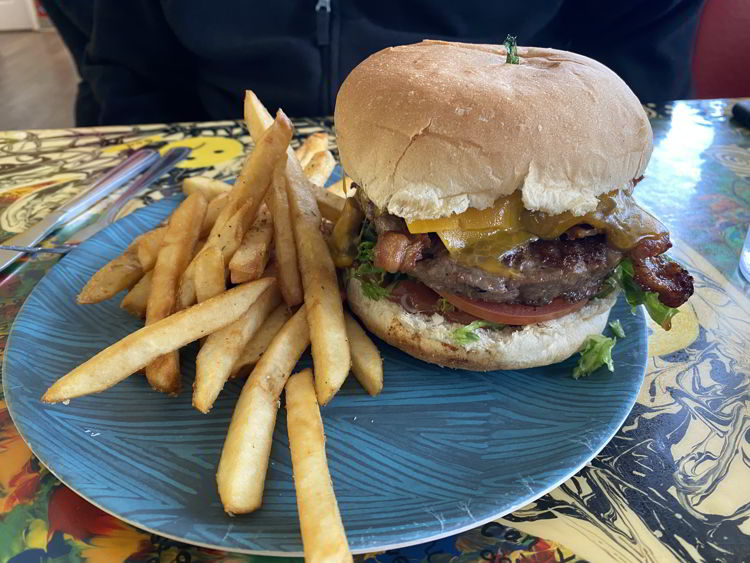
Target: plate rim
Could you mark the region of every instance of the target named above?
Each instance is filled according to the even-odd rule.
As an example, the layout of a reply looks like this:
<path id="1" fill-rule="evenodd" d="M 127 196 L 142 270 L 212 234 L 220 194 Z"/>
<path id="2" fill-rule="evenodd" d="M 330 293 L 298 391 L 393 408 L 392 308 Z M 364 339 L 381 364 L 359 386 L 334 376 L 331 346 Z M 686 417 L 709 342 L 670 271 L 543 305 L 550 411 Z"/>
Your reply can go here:
<path id="1" fill-rule="evenodd" d="M 303 557 L 303 551 L 276 551 L 230 547 L 187 539 L 145 526 L 128 518 L 122 517 L 113 510 L 105 508 L 60 477 L 34 449 L 16 421 L 13 411 L 13 401 L 7 387 L 6 369 L 9 355 L 7 352 L 14 340 L 17 321 L 24 311 L 31 297 L 38 289 L 43 280 L 65 260 L 69 259 L 69 253 L 51 267 L 34 286 L 19 309 L 10 328 L 3 353 L 2 368 L 2 385 L 7 411 L 19 435 L 37 460 L 65 486 L 82 498 L 104 512 L 140 530 L 191 546 L 243 554 L 279 557 Z M 648 364 L 647 348 L 648 342 L 648 326 L 643 305 L 637 307 L 635 314 L 643 323 L 643 329 L 637 336 L 645 345 L 646 360 L 639 376 L 640 384 L 627 403 L 628 408 L 607 433 L 600 446 L 592 450 L 574 470 L 566 471 L 564 476 L 540 492 L 493 515 L 467 525 L 447 530 L 415 540 L 356 549 L 351 549 L 351 553 L 356 555 L 398 549 L 431 542 L 455 535 L 477 528 L 511 513 L 549 493 L 577 474 L 585 467 L 605 448 L 620 429 L 632 411 L 644 383 Z M 151 205 L 167 202 L 178 202 L 181 198 L 165 198 Z M 152 206 L 133 211 L 134 215 Z M 450 369 L 436 366 L 432 369 L 443 370 Z M 100 234 L 97 233 L 91 240 L 95 240 Z M 617 299 L 623 299 L 621 294 Z M 109 229 L 111 225 L 101 232 Z"/>

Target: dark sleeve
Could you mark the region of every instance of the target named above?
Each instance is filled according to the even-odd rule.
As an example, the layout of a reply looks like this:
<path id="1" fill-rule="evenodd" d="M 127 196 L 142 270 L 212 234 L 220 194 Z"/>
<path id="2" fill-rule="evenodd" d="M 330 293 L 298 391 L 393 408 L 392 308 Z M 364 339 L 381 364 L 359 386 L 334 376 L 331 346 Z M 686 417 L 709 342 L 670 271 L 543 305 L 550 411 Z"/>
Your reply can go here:
<path id="1" fill-rule="evenodd" d="M 73 59 L 81 79 L 78 84 L 76 95 L 74 112 L 75 118 L 75 125 L 79 127 L 97 125 L 99 121 L 100 108 L 92 93 L 90 85 L 83 76 L 82 64 L 86 48 L 90 40 L 93 22 L 93 2 L 86 0 L 39 0 L 58 31 Z"/>
<path id="2" fill-rule="evenodd" d="M 194 60 L 190 53 L 182 46 L 166 23 L 160 2 L 149 0 L 95 0 L 91 39 L 86 48 L 81 66 L 82 75 L 89 84 L 99 107 L 99 124 L 132 124 L 206 119 L 206 115 L 199 101 L 192 81 L 194 74 Z"/>
<path id="3" fill-rule="evenodd" d="M 642 102 L 654 102 L 690 98 L 693 94 L 691 63 L 698 23 L 704 0 L 641 0 L 622 2 L 603 2 L 599 0 L 574 0 L 565 4 L 560 22 L 564 27 L 559 35 L 566 39 L 562 48 L 582 53 L 599 61 L 616 71 L 634 91 Z"/>

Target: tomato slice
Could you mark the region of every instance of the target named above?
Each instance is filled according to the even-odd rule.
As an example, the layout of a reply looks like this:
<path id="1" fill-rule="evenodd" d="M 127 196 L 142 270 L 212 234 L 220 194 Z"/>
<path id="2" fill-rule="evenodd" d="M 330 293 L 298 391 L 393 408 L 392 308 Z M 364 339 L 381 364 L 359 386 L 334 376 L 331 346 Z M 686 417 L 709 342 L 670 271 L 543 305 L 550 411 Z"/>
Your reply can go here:
<path id="1" fill-rule="evenodd" d="M 527 325 L 560 318 L 583 307 L 587 301 L 570 303 L 560 298 L 554 299 L 550 304 L 541 306 L 534 306 L 515 304 L 494 303 L 470 299 L 454 294 L 443 293 L 442 296 L 460 310 L 487 321 L 512 325 Z"/>
<path id="2" fill-rule="evenodd" d="M 422 283 L 414 280 L 400 280 L 392 290 L 389 296 L 389 300 L 393 302 L 398 303 L 409 312 L 417 312 L 429 314 L 439 313 L 445 317 L 449 321 L 461 324 L 468 324 L 478 319 L 477 318 L 465 312 L 458 309 L 450 311 L 440 308 L 438 303 L 440 295 Z"/>

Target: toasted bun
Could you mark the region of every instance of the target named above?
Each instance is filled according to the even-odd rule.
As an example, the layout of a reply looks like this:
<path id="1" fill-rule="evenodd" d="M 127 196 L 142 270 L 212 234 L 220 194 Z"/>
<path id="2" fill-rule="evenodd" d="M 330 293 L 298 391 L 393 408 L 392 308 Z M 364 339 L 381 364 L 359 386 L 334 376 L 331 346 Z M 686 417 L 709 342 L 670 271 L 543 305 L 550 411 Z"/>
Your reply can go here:
<path id="1" fill-rule="evenodd" d="M 623 187 L 643 174 L 652 151 L 652 131 L 646 115 L 636 96 L 618 76 L 602 64 L 578 54 L 551 49 L 519 47 L 520 64 L 505 64 L 506 50 L 501 46 L 426 41 L 416 44 L 390 48 L 377 52 L 356 67 L 343 83 L 336 99 L 335 122 L 338 144 L 343 168 L 378 207 L 408 220 L 437 218 L 473 208 L 486 209 L 499 197 L 521 189 L 525 208 L 555 214 L 570 210 L 578 216 L 594 209 L 600 194 Z"/>
<path id="2" fill-rule="evenodd" d="M 411 314 L 399 305 L 384 299 L 374 301 L 362 295 L 360 281 L 353 279 L 348 282 L 347 291 L 349 306 L 369 330 L 388 343 L 419 359 L 443 366 L 478 371 L 525 368 L 548 365 L 564 360 L 576 353 L 588 335 L 601 333 L 605 328 L 610 310 L 616 302 L 616 292 L 605 298 L 593 300 L 581 309 L 558 319 L 518 328 L 508 328 L 500 330 L 481 330 L 477 332 L 481 339 L 463 346 L 457 345 L 453 339 L 452 331 L 463 326 L 447 321 L 440 315 Z"/>

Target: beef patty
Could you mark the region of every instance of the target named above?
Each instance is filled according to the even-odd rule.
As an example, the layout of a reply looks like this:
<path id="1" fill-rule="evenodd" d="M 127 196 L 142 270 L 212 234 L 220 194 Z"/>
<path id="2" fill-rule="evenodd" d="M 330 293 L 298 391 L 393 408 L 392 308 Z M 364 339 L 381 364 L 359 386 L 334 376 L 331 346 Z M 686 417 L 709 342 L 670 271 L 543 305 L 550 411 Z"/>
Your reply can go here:
<path id="1" fill-rule="evenodd" d="M 358 201 L 377 232 L 380 249 L 376 248 L 376 264 L 378 259 L 378 249 L 391 263 L 395 257 L 391 248 L 382 248 L 381 243 L 389 238 L 386 233 L 407 235 L 415 242 L 421 242 L 418 259 L 414 259 L 414 245 L 410 246 L 397 270 L 407 273 L 438 292 L 452 293 L 489 302 L 540 305 L 546 304 L 559 297 L 571 302 L 589 299 L 599 291 L 603 280 L 617 266 L 623 254 L 606 246 L 604 235 L 598 235 L 572 240 L 537 240 L 519 247 L 508 253 L 503 260 L 506 265 L 519 272 L 518 276 L 510 277 L 491 273 L 479 268 L 461 265 L 452 259 L 439 237 L 432 235 L 428 238 L 423 235 L 418 240 L 408 233 L 405 221 L 399 217 L 385 213 L 380 214 L 372 202 L 362 198 Z"/>
<path id="2" fill-rule="evenodd" d="M 451 293 L 488 302 L 545 305 L 557 297 L 573 303 L 589 299 L 598 293 L 604 280 L 626 256 L 633 261 L 636 280 L 645 290 L 657 292 L 661 301 L 669 306 L 676 307 L 685 302 L 693 292 L 693 279 L 680 265 L 660 256 L 672 246 L 668 236 L 643 240 L 626 255 L 608 246 L 604 235 L 591 228 L 577 226 L 557 240 L 536 240 L 518 247 L 503 256 L 502 263 L 519 273 L 511 277 L 460 264 L 453 259 L 437 235 L 410 235 L 403 219 L 386 213 L 379 213 L 375 205 L 361 195 L 358 202 L 378 233 L 378 242 L 375 248 L 375 264 L 391 272 L 401 271 L 408 274 L 438 292 Z"/>
<path id="3" fill-rule="evenodd" d="M 607 247 L 603 235 L 577 240 L 538 240 L 515 249 L 504 257 L 503 262 L 518 272 L 518 276 L 510 277 L 491 273 L 479 268 L 464 266 L 452 259 L 444 247 L 416 262 L 406 273 L 419 280 L 438 292 L 454 293 L 470 298 L 489 302 L 540 305 L 549 304 L 554 298 L 562 298 L 571 303 L 589 299 L 597 294 L 605 277 L 610 274 L 622 258 L 622 254 Z"/>

